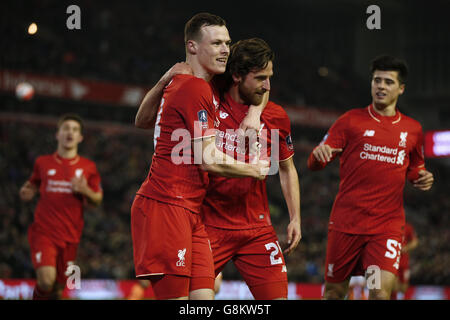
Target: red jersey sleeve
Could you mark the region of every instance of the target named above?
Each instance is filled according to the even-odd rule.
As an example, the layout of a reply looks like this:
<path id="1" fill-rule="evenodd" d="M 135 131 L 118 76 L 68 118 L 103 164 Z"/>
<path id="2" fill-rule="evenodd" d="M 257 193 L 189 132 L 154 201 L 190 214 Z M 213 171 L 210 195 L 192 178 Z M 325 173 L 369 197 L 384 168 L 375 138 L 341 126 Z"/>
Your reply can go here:
<path id="1" fill-rule="evenodd" d="M 98 192 L 102 191 L 101 182 L 101 178 L 96 166 L 93 162 L 92 165 L 91 173 L 87 179 L 88 185 L 94 192 Z"/>
<path id="2" fill-rule="evenodd" d="M 424 141 L 423 132 L 422 128 L 420 124 L 418 124 L 419 128 L 417 135 L 417 139 L 416 143 L 412 149 L 410 153 L 410 163 L 407 170 L 407 178 L 409 181 L 413 181 L 419 178 L 418 172 L 425 169 L 424 153 L 423 146 Z"/>
<path id="3" fill-rule="evenodd" d="M 279 125 L 280 143 L 279 157 L 280 161 L 286 160 L 293 156 L 294 152 L 294 148 L 291 133 L 291 127 L 290 120 L 288 116 L 284 110 L 283 110 L 279 121 Z"/>
<path id="4" fill-rule="evenodd" d="M 209 84 L 202 79 L 193 77 L 193 78 L 183 84 L 174 94 L 172 105 L 177 106 L 177 110 L 181 115 L 185 123 L 185 126 L 193 139 L 215 136 L 214 122 L 215 118 L 215 108 L 218 103 Z"/>
<path id="5" fill-rule="evenodd" d="M 330 128 L 319 145 L 327 144 L 333 148 L 340 148 L 344 149 L 347 144 L 347 140 L 346 129 L 348 126 L 349 117 L 347 112 L 345 114 L 338 118 L 335 122 Z M 317 160 L 311 151 L 307 164 L 309 169 L 314 171 L 323 169 L 328 163 L 321 162 Z M 330 162 L 336 158 L 337 154 L 334 154 L 331 159 Z"/>

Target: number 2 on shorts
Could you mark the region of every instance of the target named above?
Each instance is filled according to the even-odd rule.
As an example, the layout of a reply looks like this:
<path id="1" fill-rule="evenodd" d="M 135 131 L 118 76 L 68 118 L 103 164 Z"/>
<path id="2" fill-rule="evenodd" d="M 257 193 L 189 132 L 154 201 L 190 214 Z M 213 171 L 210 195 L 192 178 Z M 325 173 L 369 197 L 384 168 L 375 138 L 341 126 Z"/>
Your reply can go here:
<path id="1" fill-rule="evenodd" d="M 270 259 L 271 265 L 282 264 L 282 259 L 281 257 L 275 258 L 281 250 L 278 240 L 276 243 L 272 242 L 265 244 L 265 248 L 269 251 L 272 250 L 270 254 Z"/>

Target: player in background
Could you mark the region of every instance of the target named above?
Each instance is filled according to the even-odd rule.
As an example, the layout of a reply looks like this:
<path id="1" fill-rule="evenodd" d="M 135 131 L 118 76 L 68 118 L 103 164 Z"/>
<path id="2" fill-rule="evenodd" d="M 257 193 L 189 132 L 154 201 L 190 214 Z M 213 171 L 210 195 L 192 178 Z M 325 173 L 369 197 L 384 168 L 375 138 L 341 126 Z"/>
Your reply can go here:
<path id="1" fill-rule="evenodd" d="M 398 274 L 395 286 L 390 299 L 399 300 L 403 300 L 406 292 L 409 286 L 410 276 L 410 270 L 409 255 L 410 251 L 415 249 L 419 244 L 419 240 L 413 227 L 410 223 L 406 222 L 404 232 L 402 239 L 402 246 Z"/>
<path id="2" fill-rule="evenodd" d="M 287 299 L 287 271 L 282 251 L 275 231 L 271 223 L 266 187 L 266 182 L 249 178 L 240 179 L 223 177 L 211 174 L 208 190 L 202 208 L 202 214 L 213 252 L 216 276 L 231 259 L 249 287 L 254 297 L 259 300 L 280 299 Z M 219 124 L 216 139 L 216 147 L 238 159 L 240 156 L 251 162 L 253 156 L 246 147 L 243 139 L 239 138 L 237 131 L 250 106 L 260 104 L 264 95 L 270 91 L 270 79 L 273 74 L 274 53 L 264 40 L 257 38 L 238 41 L 232 46 L 226 73 L 226 91 L 223 95 L 219 111 Z M 269 101 L 261 115 L 261 130 L 259 143 L 261 147 L 257 156 L 271 160 L 273 166 L 279 166 L 280 182 L 290 216 L 290 222 L 287 228 L 287 239 L 289 244 L 284 253 L 289 253 L 296 248 L 301 237 L 300 222 L 300 190 L 298 176 L 293 159 L 294 155 L 289 118 L 281 106 Z"/>
<path id="3" fill-rule="evenodd" d="M 218 100 L 208 82 L 213 76 L 224 72 L 229 54 L 230 39 L 225 21 L 220 17 L 206 13 L 200 13 L 191 18 L 185 26 L 186 61 L 193 70 L 194 75 L 181 74 L 174 77 L 164 89 L 156 121 L 154 134 L 155 150 L 148 176 L 137 193 L 131 209 L 131 225 L 136 276 L 141 279 L 149 279 L 157 299 L 214 299 L 214 268 L 209 241 L 200 214 L 200 207 L 206 192 L 208 181 L 208 172 L 234 177 L 249 176 L 263 180 L 268 169 L 267 161 L 254 164 L 239 163 L 215 148 L 215 112 L 218 107 Z M 140 126 L 141 120 L 147 121 L 148 117 L 142 116 L 149 104 L 139 107 L 135 125 Z"/>
<path id="4" fill-rule="evenodd" d="M 425 169 L 423 150 L 423 135 L 421 125 L 415 120 L 401 113 L 397 108 L 398 97 L 403 94 L 408 70 L 404 61 L 391 56 L 381 56 L 374 59 L 371 66 L 372 77 L 371 84 L 372 103 L 364 108 L 350 110 L 336 120 L 321 143 L 313 150 L 308 159 L 308 167 L 312 170 L 321 170 L 338 155 L 340 159 L 340 180 L 339 191 L 334 202 L 329 222 L 325 272 L 324 299 L 341 299 L 345 297 L 350 276 L 362 274 L 371 266 L 379 267 L 380 287 L 369 288 L 369 299 L 389 299 L 394 285 L 399 265 L 403 229 L 405 222 L 403 203 L 403 191 L 406 178 L 416 188 L 425 191 L 430 189 L 434 181 L 433 174 Z"/>
<path id="5" fill-rule="evenodd" d="M 82 130 L 83 123 L 80 117 L 74 114 L 66 114 L 59 119 L 56 133 L 57 149 L 55 153 L 38 157 L 35 161 L 33 171 L 31 176 L 20 189 L 20 199 L 25 202 L 31 201 L 39 192 L 40 197 L 34 215 L 34 220 L 28 231 L 28 237 L 32 261 L 36 274 L 37 280 L 32 299 L 59 299 L 66 282 L 66 274 L 67 267 L 75 262 L 77 250 L 84 224 L 83 215 L 83 205 L 90 204 L 97 206 L 101 203 L 103 195 L 100 176 L 94 162 L 78 155 L 78 146 L 83 140 Z"/>

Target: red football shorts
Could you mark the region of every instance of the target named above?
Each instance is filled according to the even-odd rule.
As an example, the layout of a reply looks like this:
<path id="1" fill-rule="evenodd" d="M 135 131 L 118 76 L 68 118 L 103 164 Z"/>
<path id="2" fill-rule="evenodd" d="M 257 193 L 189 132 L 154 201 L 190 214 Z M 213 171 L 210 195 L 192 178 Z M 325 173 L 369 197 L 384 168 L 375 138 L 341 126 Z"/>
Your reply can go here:
<path id="1" fill-rule="evenodd" d="M 380 268 L 380 270 L 385 270 L 397 275 L 399 265 L 401 245 L 401 235 L 390 235 L 386 234 L 368 235 L 362 235 L 348 234 L 333 230 L 328 230 L 328 237 L 325 267 L 325 281 L 335 283 L 343 282 L 354 275 L 364 275 L 369 266 L 375 266 Z"/>
<path id="2" fill-rule="evenodd" d="M 214 267 L 211 249 L 206 231 L 200 216 L 184 208 L 137 195 L 131 208 L 131 226 L 136 277 L 152 279 L 152 278 L 160 280 L 160 275 L 172 275 L 190 277 L 189 286 L 176 286 L 180 289 L 174 288 L 173 297 L 187 296 L 189 291 L 203 288 L 214 289 Z M 166 289 L 165 296 L 171 295 Z M 210 279 L 205 283 L 204 278 Z M 157 291 L 155 294 L 159 299 Z M 167 281 L 162 277 L 163 282 Z"/>
<path id="3" fill-rule="evenodd" d="M 287 298 L 287 271 L 284 258 L 278 240 L 277 236 L 272 226 L 261 227 L 252 229 L 238 230 L 223 229 L 210 226 L 206 226 L 206 230 L 210 239 L 214 260 L 216 276 L 222 271 L 228 261 L 233 260 L 236 267 L 247 284 L 255 299 L 260 300 L 269 300 L 277 298 Z"/>
<path id="4" fill-rule="evenodd" d="M 401 283 L 409 284 L 410 277 L 409 258 L 408 254 L 406 254 L 401 256 L 398 273 L 398 278 Z"/>
<path id="5" fill-rule="evenodd" d="M 32 263 L 35 269 L 37 269 L 42 266 L 52 266 L 56 268 L 57 272 L 57 276 L 56 281 L 65 286 L 67 279 L 65 273 L 69 264 L 74 264 L 77 255 L 78 243 L 66 243 L 52 239 L 41 233 L 42 232 L 35 232 L 31 226 L 28 231 L 28 241 L 29 241 Z"/>

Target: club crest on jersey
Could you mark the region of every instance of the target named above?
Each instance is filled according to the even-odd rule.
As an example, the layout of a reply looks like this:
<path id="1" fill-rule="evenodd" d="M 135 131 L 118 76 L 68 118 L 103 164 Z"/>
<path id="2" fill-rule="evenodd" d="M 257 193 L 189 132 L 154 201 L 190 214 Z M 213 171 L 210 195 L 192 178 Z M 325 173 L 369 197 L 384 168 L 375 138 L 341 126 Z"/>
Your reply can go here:
<path id="1" fill-rule="evenodd" d="M 176 266 L 180 267 L 184 267 L 185 265 L 185 258 L 186 248 L 185 248 L 181 250 L 178 250 L 178 256 L 179 260 L 176 262 Z"/>
<path id="2" fill-rule="evenodd" d="M 402 147 L 406 147 L 406 140 L 408 133 L 409 132 L 401 132 L 400 135 L 400 139 L 399 146 Z"/>
<path id="3" fill-rule="evenodd" d="M 286 142 L 288 149 L 292 151 L 294 149 L 293 144 L 293 143 L 290 133 L 286 138 Z"/>
<path id="4" fill-rule="evenodd" d="M 208 121 L 207 114 L 206 110 L 201 110 L 197 112 L 198 120 L 202 128 L 207 128 L 208 126 Z"/>

